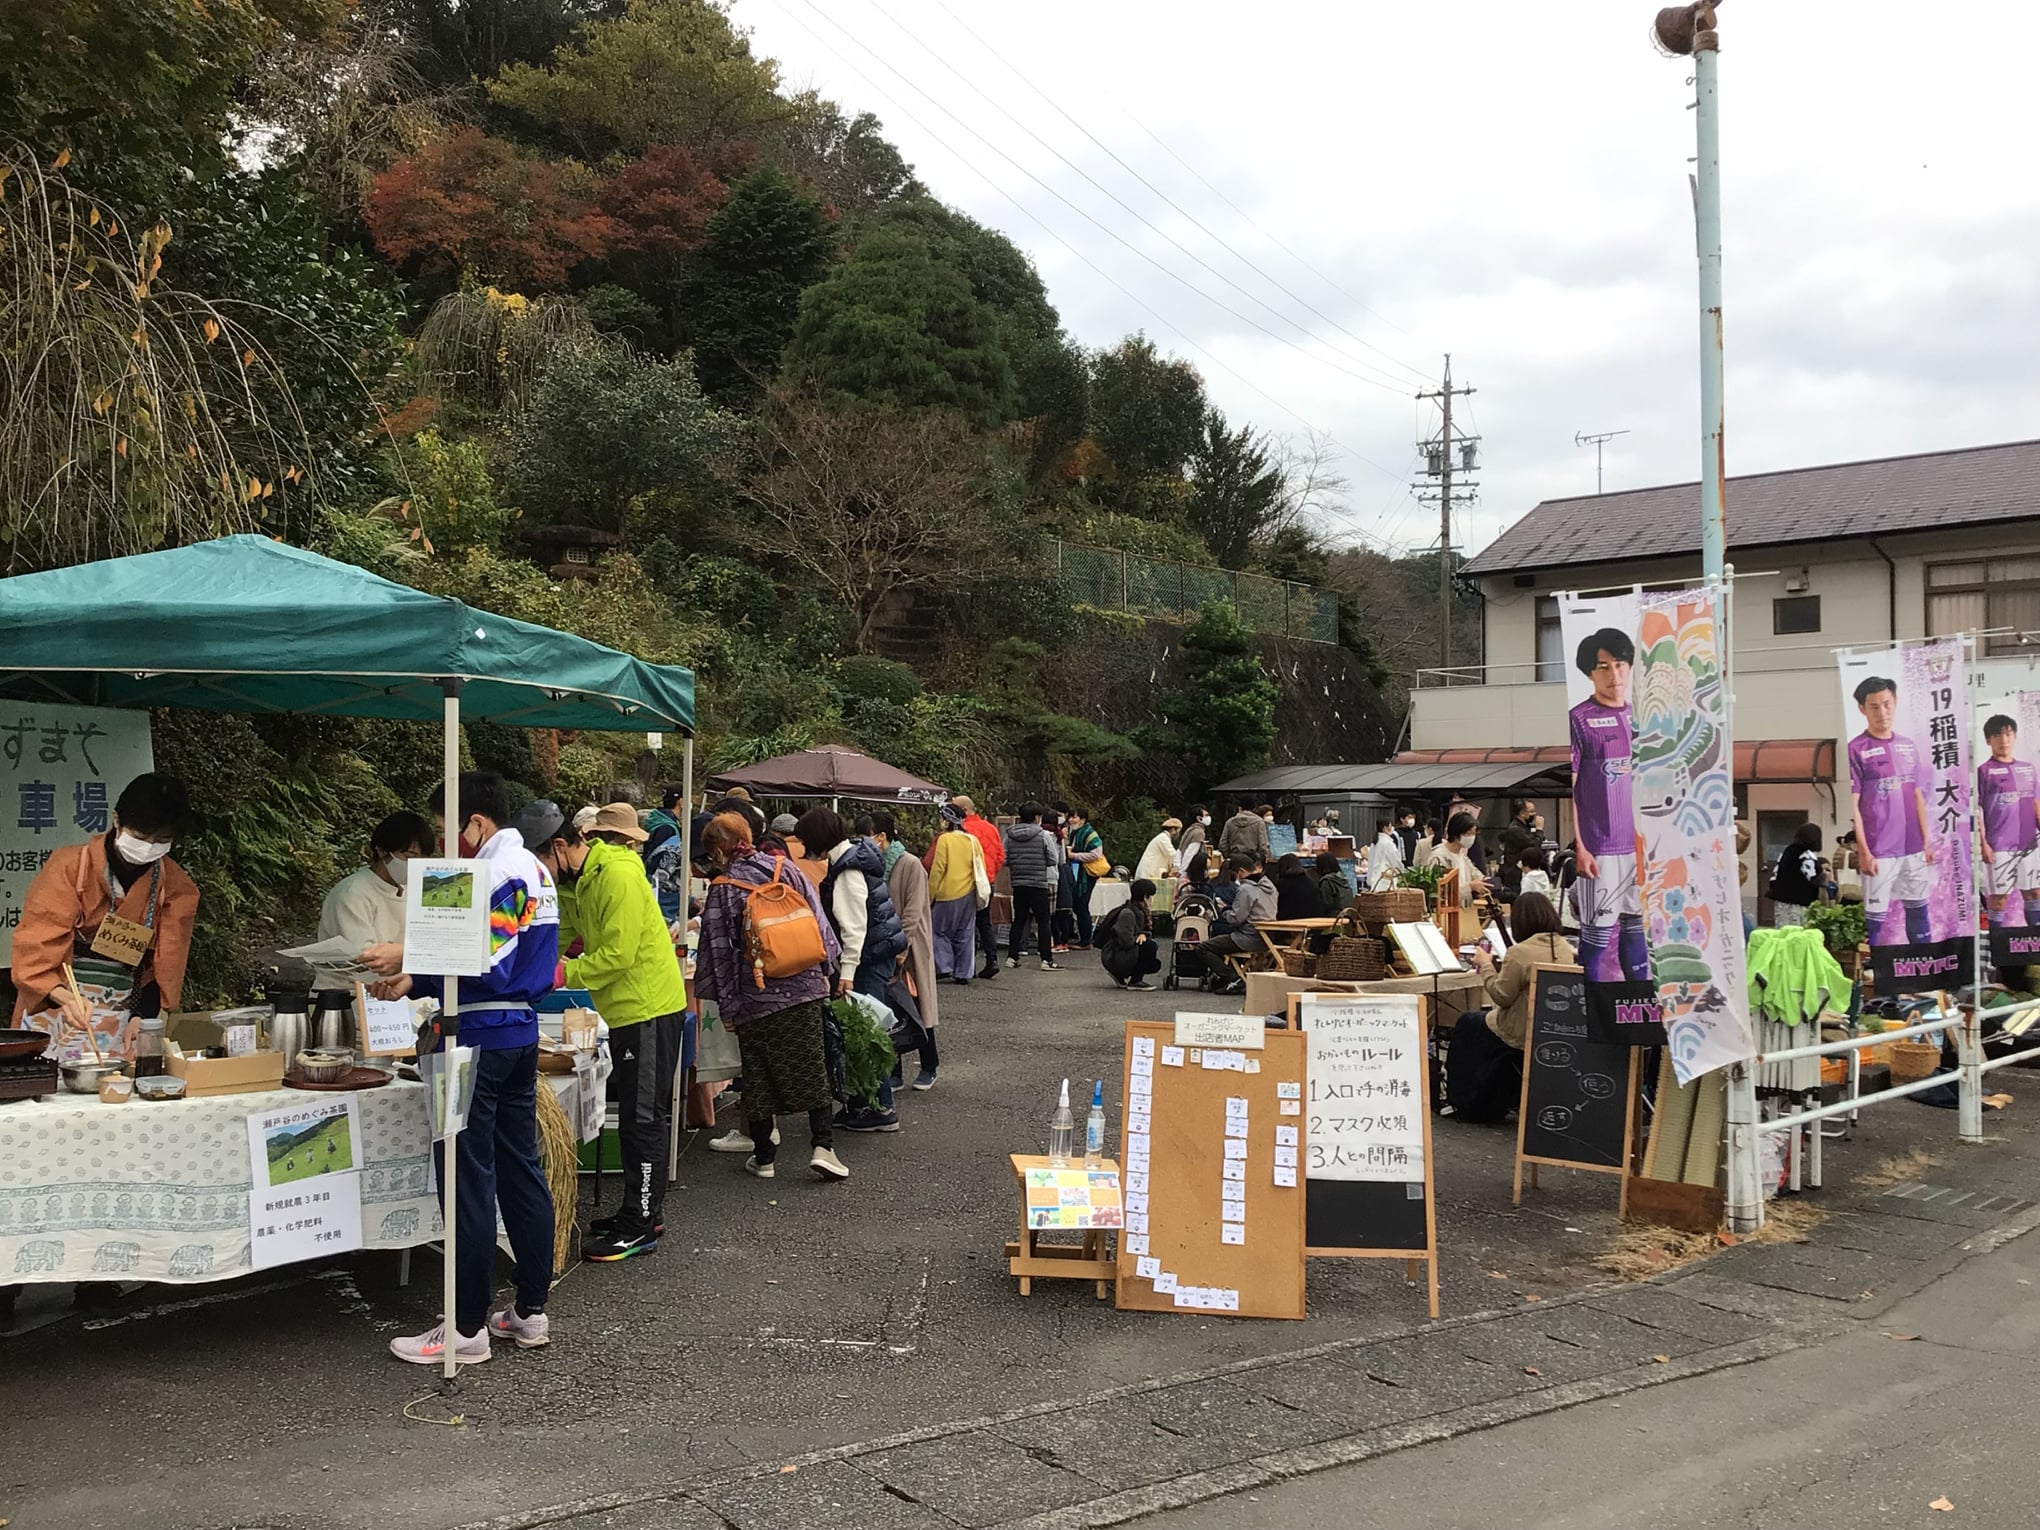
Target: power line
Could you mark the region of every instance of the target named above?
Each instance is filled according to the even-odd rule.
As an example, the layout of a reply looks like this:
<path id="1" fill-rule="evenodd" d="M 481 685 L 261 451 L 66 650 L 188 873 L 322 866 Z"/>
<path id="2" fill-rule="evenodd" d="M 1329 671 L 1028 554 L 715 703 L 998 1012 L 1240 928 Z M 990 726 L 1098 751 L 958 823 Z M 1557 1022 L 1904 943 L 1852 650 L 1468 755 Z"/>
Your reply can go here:
<path id="1" fill-rule="evenodd" d="M 1142 131 L 1230 209 L 1311 275 L 1387 326 L 1407 336 L 1408 332 L 1317 268 L 1233 201 L 1230 197 L 1142 121 L 1128 112 L 1128 116 Z M 1347 330 L 1358 341 L 1424 382 L 1434 383 L 1436 378 Z"/>
<path id="2" fill-rule="evenodd" d="M 1319 430 L 1312 422 L 1209 351 L 1176 324 L 1121 283 L 979 167 L 966 159 L 962 163 L 991 189 L 1107 283 L 1212 364 L 1291 417 L 1308 430 Z M 934 130 L 789 11 L 787 19 L 809 35 L 823 49 L 915 127 L 934 137 Z M 1396 549 L 1361 524 L 1353 511 L 1333 510 L 1350 524 L 1353 531 L 1393 553 Z M 1321 432 L 1330 443 L 1349 455 L 1393 479 L 1401 480 L 1380 464 L 1347 446 L 1329 432 Z"/>
<path id="3" fill-rule="evenodd" d="M 911 88 L 931 105 L 1041 188 L 1108 236 L 1167 277 L 1239 321 L 1322 366 L 1355 380 L 1393 392 L 1401 392 L 1402 388 L 1358 372 L 1309 350 L 1229 305 L 1221 299 L 1195 285 L 1072 200 L 1032 171 L 909 77 L 809 0 L 800 0 L 801 4 L 854 44 L 864 53 Z"/>
<path id="4" fill-rule="evenodd" d="M 1151 193 L 1249 269 L 1311 314 L 1425 381 L 1430 379 L 1376 348 L 1262 268 L 1166 193 L 1048 94 L 1033 78 L 1006 59 L 943 0 L 937 0 L 937 7 L 1012 74 Z M 1304 334 L 1358 364 L 1379 370 L 1374 363 L 1340 350 L 1261 299 L 1191 251 L 1106 188 L 919 39 L 888 15 L 887 19 L 958 78 L 1104 194 L 1215 275 Z"/>

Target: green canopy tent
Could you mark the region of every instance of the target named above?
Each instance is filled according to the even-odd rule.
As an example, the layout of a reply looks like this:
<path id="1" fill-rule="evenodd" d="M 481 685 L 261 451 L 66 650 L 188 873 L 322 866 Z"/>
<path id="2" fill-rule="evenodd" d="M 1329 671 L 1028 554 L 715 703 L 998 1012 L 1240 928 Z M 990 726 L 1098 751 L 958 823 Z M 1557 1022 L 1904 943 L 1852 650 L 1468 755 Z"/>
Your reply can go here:
<path id="1" fill-rule="evenodd" d="M 443 721 L 447 800 L 457 801 L 461 717 L 525 726 L 615 732 L 680 732 L 685 742 L 684 783 L 691 798 L 695 692 L 689 670 L 651 664 L 572 635 L 484 612 L 260 536 L 241 535 L 184 547 L 0 580 L 0 696 L 84 705 Z M 445 1318 L 453 1328 L 454 1212 L 453 1138 L 445 1140 Z M 448 1011 L 457 1012 L 457 985 L 449 982 Z M 451 1342 L 444 1363 L 447 1378 L 456 1370 Z"/>

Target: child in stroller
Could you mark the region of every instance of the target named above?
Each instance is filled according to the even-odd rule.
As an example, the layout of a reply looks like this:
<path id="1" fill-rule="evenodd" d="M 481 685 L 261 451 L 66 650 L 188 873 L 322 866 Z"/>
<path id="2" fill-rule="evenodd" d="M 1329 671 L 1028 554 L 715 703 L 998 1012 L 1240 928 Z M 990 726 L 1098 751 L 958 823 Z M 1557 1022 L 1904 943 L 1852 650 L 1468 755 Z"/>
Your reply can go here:
<path id="1" fill-rule="evenodd" d="M 1174 904 L 1174 934 L 1164 988 L 1173 991 L 1179 989 L 1187 950 L 1198 984 L 1202 988 L 1206 975 L 1203 963 L 1197 959 L 1197 947 L 1210 936 L 1211 926 L 1220 913 L 1219 903 L 1210 893 L 1197 886 L 1188 886 L 1180 892 Z"/>

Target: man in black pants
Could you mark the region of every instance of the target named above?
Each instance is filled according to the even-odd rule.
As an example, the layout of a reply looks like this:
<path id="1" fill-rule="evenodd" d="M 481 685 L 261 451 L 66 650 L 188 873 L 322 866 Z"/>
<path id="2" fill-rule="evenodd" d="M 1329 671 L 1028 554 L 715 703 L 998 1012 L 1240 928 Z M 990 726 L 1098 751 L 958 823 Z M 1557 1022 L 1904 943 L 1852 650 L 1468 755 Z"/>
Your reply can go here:
<path id="1" fill-rule="evenodd" d="M 1008 829 L 1004 838 L 1005 862 L 1012 890 L 1013 914 L 1007 966 L 1018 968 L 1030 920 L 1035 924 L 1043 971 L 1059 970 L 1053 959 L 1051 926 L 1054 895 L 1063 853 L 1060 840 L 1041 824 L 1045 809 L 1032 801 L 1019 808 L 1019 821 Z"/>

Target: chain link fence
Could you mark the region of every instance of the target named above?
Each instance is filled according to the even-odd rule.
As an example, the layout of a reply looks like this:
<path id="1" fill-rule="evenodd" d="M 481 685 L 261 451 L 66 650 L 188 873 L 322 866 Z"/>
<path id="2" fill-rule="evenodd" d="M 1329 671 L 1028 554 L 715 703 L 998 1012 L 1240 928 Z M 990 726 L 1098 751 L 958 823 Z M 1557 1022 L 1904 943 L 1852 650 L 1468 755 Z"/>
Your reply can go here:
<path id="1" fill-rule="evenodd" d="M 1156 559 L 1056 540 L 1052 548 L 1056 581 L 1065 601 L 1144 616 L 1189 621 L 1212 601 L 1231 601 L 1245 627 L 1252 632 L 1328 644 L 1338 641 L 1338 602 L 1334 592 L 1260 575 Z"/>

